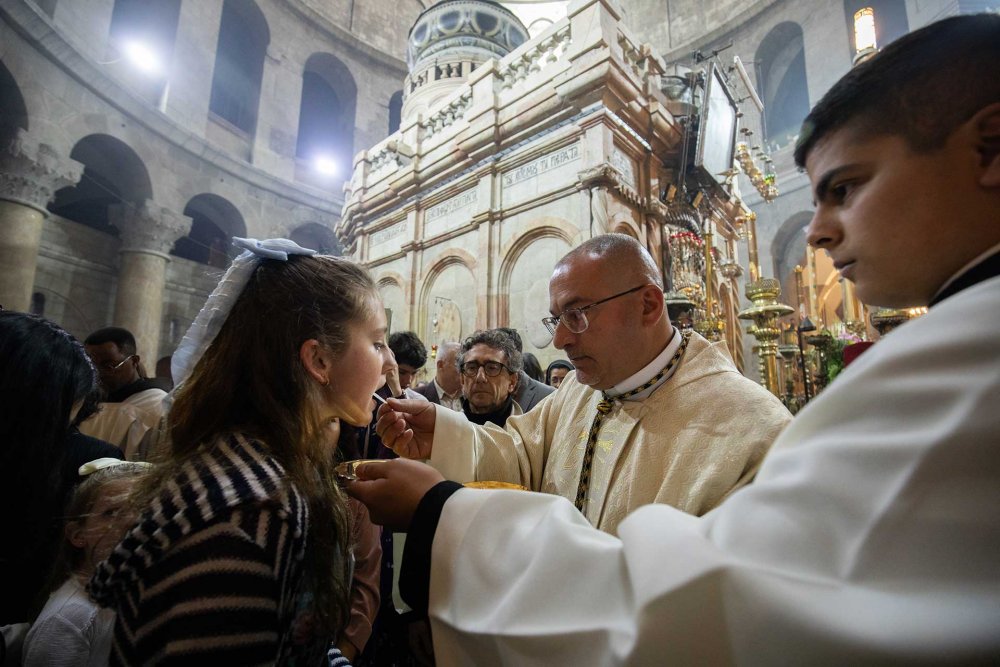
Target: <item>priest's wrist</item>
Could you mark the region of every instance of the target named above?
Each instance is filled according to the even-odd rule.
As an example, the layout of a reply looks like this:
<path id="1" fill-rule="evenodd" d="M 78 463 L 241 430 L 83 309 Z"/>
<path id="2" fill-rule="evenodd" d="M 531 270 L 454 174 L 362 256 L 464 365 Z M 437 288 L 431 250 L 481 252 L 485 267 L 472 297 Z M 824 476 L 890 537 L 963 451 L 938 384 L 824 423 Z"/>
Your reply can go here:
<path id="1" fill-rule="evenodd" d="M 432 547 L 437 526 L 446 501 L 457 491 L 464 487 L 459 483 L 446 480 L 440 482 L 425 493 L 413 515 L 405 544 L 399 584 L 401 596 L 415 612 L 426 614 L 428 610 Z"/>

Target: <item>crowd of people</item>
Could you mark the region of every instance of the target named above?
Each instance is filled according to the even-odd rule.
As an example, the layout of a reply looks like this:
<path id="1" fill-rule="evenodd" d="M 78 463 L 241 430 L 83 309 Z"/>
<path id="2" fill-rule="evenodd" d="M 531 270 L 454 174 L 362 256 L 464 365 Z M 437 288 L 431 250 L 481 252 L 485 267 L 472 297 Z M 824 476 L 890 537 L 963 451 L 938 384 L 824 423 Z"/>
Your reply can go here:
<path id="1" fill-rule="evenodd" d="M 722 345 L 670 324 L 659 269 L 644 246 L 627 235 L 601 234 L 584 241 L 557 262 L 550 281 L 547 326 L 561 355 L 544 370 L 513 328 L 495 328 L 427 347 L 413 331 L 390 332 L 376 285 L 362 266 L 281 240 L 233 239 L 241 250 L 168 362 L 149 379 L 132 334 L 119 327 L 103 328 L 80 342 L 53 322 L 25 313 L 0 311 L 0 501 L 8 532 L 0 547 L 0 665 L 216 664 L 355 665 L 990 662 L 1000 659 L 1000 412 L 1000 355 L 996 350 L 1000 286 L 1000 15 L 947 18 L 902 38 L 844 76 L 808 115 L 794 157 L 810 176 L 817 209 L 807 231 L 869 304 L 931 307 L 861 357 L 794 419 L 776 398 L 740 373 Z M 526 490 L 468 488 L 468 483 L 516 485 Z"/>

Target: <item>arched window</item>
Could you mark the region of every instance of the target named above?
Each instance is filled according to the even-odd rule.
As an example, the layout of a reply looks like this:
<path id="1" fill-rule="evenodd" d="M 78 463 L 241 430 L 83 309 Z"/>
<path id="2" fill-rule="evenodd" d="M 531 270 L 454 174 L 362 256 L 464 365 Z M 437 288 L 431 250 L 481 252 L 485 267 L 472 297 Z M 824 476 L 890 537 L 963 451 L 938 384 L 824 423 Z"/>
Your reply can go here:
<path id="1" fill-rule="evenodd" d="M 220 196 L 206 193 L 198 195 L 191 199 L 182 213 L 192 219 L 192 224 L 189 234 L 177 240 L 170 254 L 219 268 L 228 268 L 233 251 L 231 238 L 235 236 L 242 237 L 246 236 L 246 227 L 242 216 L 233 204 Z"/>
<path id="2" fill-rule="evenodd" d="M 401 123 L 401 116 L 403 101 L 403 91 L 401 90 L 396 92 L 391 96 L 388 107 L 389 124 L 388 131 L 390 135 L 399 130 Z"/>
<path id="3" fill-rule="evenodd" d="M 142 160 L 128 145 L 116 138 L 106 135 L 95 134 L 86 137 L 77 142 L 70 154 L 71 158 L 83 164 L 84 168 L 79 184 L 58 190 L 48 208 L 52 213 L 107 233 L 117 234 L 117 230 L 109 223 L 108 206 L 125 202 L 139 204 L 152 197 L 152 188 L 148 173 Z"/>
<path id="4" fill-rule="evenodd" d="M 176 35 L 181 0 L 159 0 L 152 2 L 145 0 L 115 0 L 110 27 L 110 41 L 115 48 L 120 51 L 131 43 L 140 44 L 146 49 L 166 68 L 172 56 Z"/>
<path id="5" fill-rule="evenodd" d="M 806 74 L 803 35 L 800 25 L 790 22 L 783 22 L 774 27 L 763 40 L 757 50 L 755 57 L 758 87 L 764 103 L 764 113 L 763 117 L 766 141 L 773 147 L 781 147 L 793 141 L 797 136 L 802 122 L 809 111 L 809 100 Z"/>
<path id="6" fill-rule="evenodd" d="M 20 130 L 28 130 L 28 117 L 26 105 L 18 85 L 13 76 L 0 60 L 0 145 L 7 146 Z"/>
<path id="7" fill-rule="evenodd" d="M 291 232 L 290 238 L 301 246 L 315 250 L 322 254 L 335 255 L 339 256 L 343 254 L 342 246 L 329 227 L 314 222 L 310 222 L 300 226 Z"/>
<path id="8" fill-rule="evenodd" d="M 209 108 L 212 113 L 248 135 L 253 135 L 256 124 L 264 60 L 269 40 L 269 31 L 266 20 L 253 0 L 226 0 L 223 6 Z"/>
<path id="9" fill-rule="evenodd" d="M 355 112 L 357 89 L 354 80 L 346 66 L 337 58 L 329 54 L 313 54 L 308 60 L 304 70 L 296 154 L 299 159 L 311 161 L 320 159 L 332 161 L 342 176 L 350 172 L 353 155 Z"/>

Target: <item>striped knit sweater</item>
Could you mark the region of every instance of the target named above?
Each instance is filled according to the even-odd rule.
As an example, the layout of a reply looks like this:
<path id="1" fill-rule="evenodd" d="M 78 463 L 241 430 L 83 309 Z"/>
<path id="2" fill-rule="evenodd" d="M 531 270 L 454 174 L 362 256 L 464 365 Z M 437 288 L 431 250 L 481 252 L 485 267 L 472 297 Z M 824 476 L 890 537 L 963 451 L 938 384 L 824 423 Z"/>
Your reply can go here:
<path id="1" fill-rule="evenodd" d="M 312 635 L 306 608 L 311 597 L 304 589 L 304 568 L 309 520 L 308 506 L 296 488 L 285 480 L 284 470 L 262 444 L 236 434 L 213 444 L 179 467 L 178 473 L 116 548 L 110 558 L 99 565 L 90 585 L 91 594 L 102 605 L 116 608 L 117 616 L 110 664 L 183 664 L 250 665 L 258 664 L 323 665 L 329 640 Z"/>

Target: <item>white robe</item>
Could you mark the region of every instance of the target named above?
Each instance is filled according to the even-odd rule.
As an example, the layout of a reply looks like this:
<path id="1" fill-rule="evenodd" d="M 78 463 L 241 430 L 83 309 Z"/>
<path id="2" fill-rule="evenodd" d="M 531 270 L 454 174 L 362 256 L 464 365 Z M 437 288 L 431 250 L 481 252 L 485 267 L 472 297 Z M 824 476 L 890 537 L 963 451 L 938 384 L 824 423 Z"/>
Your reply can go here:
<path id="1" fill-rule="evenodd" d="M 712 344 L 694 333 L 677 371 L 648 397 L 617 404 L 604 419 L 596 443 L 585 515 L 593 525 L 613 534 L 626 514 L 650 502 L 664 503 L 699 516 L 718 505 L 728 494 L 752 480 L 766 452 L 792 416 L 772 394 L 739 373 L 721 343 Z M 518 483 L 531 489 L 575 499 L 589 431 L 601 393 L 577 382 L 572 371 L 558 390 L 523 415 L 509 418 L 505 427 L 472 425 L 460 414 L 438 410 L 430 463 L 452 481 L 502 481 Z M 649 378 L 661 369 L 649 368 Z"/>
<path id="2" fill-rule="evenodd" d="M 119 447 L 123 452 L 127 460 L 135 460 L 139 454 L 139 444 L 149 430 L 157 426 L 165 412 L 163 401 L 167 394 L 162 389 L 152 388 L 135 393 L 119 403 L 110 402 L 102 403 L 100 411 L 83 422 L 80 426 L 80 430 L 83 434 L 103 440 Z"/>
<path id="3" fill-rule="evenodd" d="M 973 286 L 935 306 L 930 313 L 897 329 L 852 365 L 785 430 L 765 460 L 756 480 L 701 519 L 662 505 L 644 506 L 621 522 L 618 538 L 592 529 L 564 498 L 510 491 L 459 490 L 445 504 L 433 545 L 430 609 L 438 665 L 870 664 L 998 661 L 1000 651 L 1000 277 Z"/>

